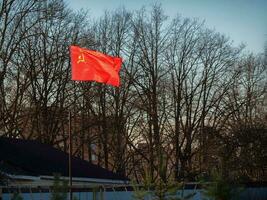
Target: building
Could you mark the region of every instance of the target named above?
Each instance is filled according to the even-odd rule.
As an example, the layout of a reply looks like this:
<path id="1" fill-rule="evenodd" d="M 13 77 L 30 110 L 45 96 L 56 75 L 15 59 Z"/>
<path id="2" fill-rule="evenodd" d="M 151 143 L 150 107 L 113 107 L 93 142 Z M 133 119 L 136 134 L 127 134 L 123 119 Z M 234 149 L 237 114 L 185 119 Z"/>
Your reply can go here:
<path id="1" fill-rule="evenodd" d="M 69 155 L 49 145 L 39 143 L 39 142 L 30 140 L 14 139 L 10 138 L 0 137 L 0 175 L 6 180 L 1 183 L 10 186 L 52 186 L 53 184 L 55 174 L 59 174 L 62 179 L 68 180 L 69 169 L 68 167 Z M 91 187 L 109 185 L 128 185 L 129 179 L 81 159 L 74 157 L 72 159 L 72 167 L 73 187 L 78 187 L 82 186 Z"/>

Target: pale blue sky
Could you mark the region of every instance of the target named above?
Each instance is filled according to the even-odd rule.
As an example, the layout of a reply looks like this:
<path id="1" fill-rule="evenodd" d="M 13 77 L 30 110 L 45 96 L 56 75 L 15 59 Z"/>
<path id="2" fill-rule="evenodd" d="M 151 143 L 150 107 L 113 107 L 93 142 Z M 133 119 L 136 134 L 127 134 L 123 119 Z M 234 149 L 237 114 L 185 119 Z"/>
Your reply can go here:
<path id="1" fill-rule="evenodd" d="M 83 8 L 88 10 L 92 18 L 96 18 L 102 15 L 105 10 L 112 10 L 123 6 L 127 9 L 132 10 L 136 10 L 145 5 L 149 10 L 151 4 L 158 3 L 160 2 L 166 14 L 172 18 L 178 13 L 184 17 L 197 18 L 206 22 L 206 26 L 226 35 L 230 37 L 234 41 L 234 45 L 238 45 L 242 42 L 247 45 L 246 50 L 250 52 L 258 53 L 263 52 L 264 43 L 267 41 L 267 0 L 65 0 L 70 7 L 76 10 Z"/>

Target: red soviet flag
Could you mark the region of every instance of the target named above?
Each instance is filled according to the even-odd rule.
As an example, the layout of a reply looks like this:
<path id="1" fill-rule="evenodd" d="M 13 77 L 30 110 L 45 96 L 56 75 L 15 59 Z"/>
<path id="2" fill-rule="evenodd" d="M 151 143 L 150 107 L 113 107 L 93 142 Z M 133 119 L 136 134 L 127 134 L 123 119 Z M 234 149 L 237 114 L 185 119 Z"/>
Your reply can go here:
<path id="1" fill-rule="evenodd" d="M 70 49 L 71 58 L 72 72 L 72 80 L 89 81 L 95 81 L 115 86 L 119 86 L 120 83 L 119 72 L 122 62 L 122 58 L 109 56 L 99 52 L 90 50 L 76 46 L 71 46 Z"/>

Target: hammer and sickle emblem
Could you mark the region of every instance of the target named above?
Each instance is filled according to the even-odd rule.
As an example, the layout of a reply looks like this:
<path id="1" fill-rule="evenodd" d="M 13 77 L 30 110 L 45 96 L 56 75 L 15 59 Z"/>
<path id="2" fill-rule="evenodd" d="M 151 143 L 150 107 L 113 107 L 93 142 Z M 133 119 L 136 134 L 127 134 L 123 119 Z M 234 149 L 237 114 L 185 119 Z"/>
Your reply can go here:
<path id="1" fill-rule="evenodd" d="M 83 52 L 81 50 L 81 53 L 78 57 L 78 61 L 77 62 L 78 64 L 82 62 L 85 62 L 85 60 Z"/>

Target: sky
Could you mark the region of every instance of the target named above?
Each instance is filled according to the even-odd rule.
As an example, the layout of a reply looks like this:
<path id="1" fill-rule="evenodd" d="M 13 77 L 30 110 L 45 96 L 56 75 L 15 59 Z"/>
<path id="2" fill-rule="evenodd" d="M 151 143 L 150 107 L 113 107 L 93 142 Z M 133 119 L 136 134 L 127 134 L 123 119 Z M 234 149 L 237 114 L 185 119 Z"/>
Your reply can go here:
<path id="1" fill-rule="evenodd" d="M 265 42 L 267 41 L 267 0 L 65 0 L 69 7 L 75 10 L 84 9 L 89 9 L 89 14 L 92 19 L 100 17 L 104 12 L 106 10 L 114 10 L 120 7 L 124 7 L 129 10 L 137 10 L 144 6 L 148 9 L 155 3 L 161 3 L 166 15 L 172 18 L 179 14 L 184 17 L 197 18 L 201 21 L 205 21 L 206 27 L 213 29 L 229 37 L 233 40 L 235 47 L 242 43 L 246 45 L 246 52 L 260 53 L 263 52 Z"/>

